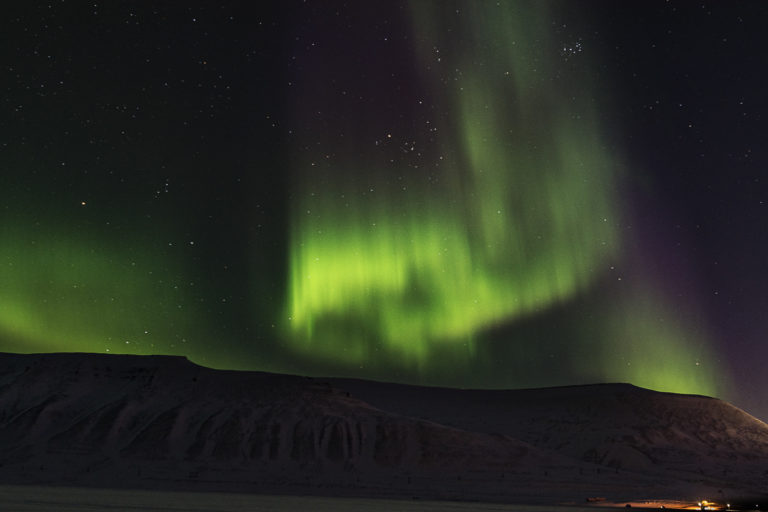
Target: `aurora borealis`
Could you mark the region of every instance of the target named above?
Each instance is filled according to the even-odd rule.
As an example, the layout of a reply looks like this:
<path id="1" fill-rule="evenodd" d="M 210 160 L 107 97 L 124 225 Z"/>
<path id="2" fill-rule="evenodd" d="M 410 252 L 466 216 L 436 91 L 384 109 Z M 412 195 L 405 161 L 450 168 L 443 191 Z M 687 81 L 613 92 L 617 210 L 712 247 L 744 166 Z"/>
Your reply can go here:
<path id="1" fill-rule="evenodd" d="M 185 298 L 175 284 L 153 279 L 147 268 L 158 264 L 158 255 L 146 255 L 143 259 L 139 253 L 128 259 L 121 256 L 121 248 L 101 239 L 97 245 L 62 227 L 56 232 L 20 223 L 13 229 L 7 229 L 0 236 L 2 242 L 0 276 L 2 283 L 0 320 L 6 345 L 13 349 L 87 351 L 108 342 L 107 350 L 135 353 L 154 353 L 154 340 L 159 339 L 166 343 L 182 346 L 193 330 L 189 318 L 193 318 L 195 305 Z M 166 304 L 173 304 L 175 308 L 157 308 Z"/>
<path id="2" fill-rule="evenodd" d="M 545 77 L 556 73 L 546 66 L 558 52 L 542 41 L 533 45 L 543 14 L 518 10 L 514 4 L 494 7 L 466 5 L 468 22 L 460 22 L 453 33 L 447 29 L 457 20 L 441 19 L 442 6 L 415 3 L 414 10 L 425 10 L 414 18 L 416 47 L 439 51 L 439 61 L 428 51 L 421 51 L 432 82 L 437 85 L 454 66 L 462 75 L 443 93 L 433 93 L 437 106 L 453 114 L 428 123 L 434 132 L 431 153 L 424 156 L 426 172 L 414 167 L 375 171 L 364 180 L 354 179 L 357 166 L 386 166 L 373 154 L 363 162 L 346 161 L 342 154 L 325 167 L 332 176 L 327 178 L 308 161 L 295 216 L 291 256 L 290 321 L 299 345 L 319 355 L 359 362 L 369 358 L 376 349 L 397 351 L 404 359 L 427 360 L 431 344 L 460 342 L 471 352 L 474 337 L 484 328 L 530 314 L 573 296 L 600 276 L 616 247 L 614 227 L 618 217 L 613 206 L 611 165 L 593 125 L 591 106 L 560 89 L 569 77 L 550 83 L 531 76 L 530 62 L 538 58 Z M 452 37 L 458 37 L 462 45 L 452 49 Z M 407 151 L 423 151 L 414 144 Z M 392 134 L 381 135 L 387 144 Z"/>
<path id="3" fill-rule="evenodd" d="M 465 387 L 524 387 L 622 380 L 659 390 L 717 395 L 766 418 L 768 395 L 751 391 L 768 385 L 761 371 L 764 347 L 765 213 L 764 97 L 760 69 L 765 9 L 758 4 L 723 5 L 641 1 L 626 9 L 596 0 L 584 8 L 565 2 L 371 2 L 364 5 L 292 0 L 257 6 L 241 2 L 121 5 L 18 4 L 4 21 L 5 85 L 0 146 L 0 350 L 183 354 L 200 363 L 218 367 L 357 377 Z"/>

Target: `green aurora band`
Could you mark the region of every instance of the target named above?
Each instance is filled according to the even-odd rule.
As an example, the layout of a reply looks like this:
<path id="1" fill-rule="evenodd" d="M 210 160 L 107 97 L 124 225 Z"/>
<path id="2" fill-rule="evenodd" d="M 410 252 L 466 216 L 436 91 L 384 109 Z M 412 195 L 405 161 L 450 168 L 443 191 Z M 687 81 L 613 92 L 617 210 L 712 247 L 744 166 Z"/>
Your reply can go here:
<path id="1" fill-rule="evenodd" d="M 183 354 L 203 364 L 229 368 L 370 376 L 383 379 L 463 386 L 506 387 L 624 381 L 655 389 L 727 397 L 727 383 L 715 382 L 717 359 L 707 338 L 705 321 L 669 302 L 651 278 L 640 285 L 628 279 L 618 283 L 610 268 L 627 260 L 629 243 L 619 240 L 621 218 L 616 159 L 605 147 L 585 54 L 566 62 L 551 35 L 550 15 L 543 1 L 519 3 L 449 2 L 411 2 L 415 56 L 432 108 L 433 145 L 423 144 L 420 168 L 393 166 L 376 151 L 341 146 L 326 167 L 311 166 L 313 158 L 295 162 L 297 183 L 293 193 L 286 300 L 281 324 L 264 305 L 272 297 L 257 285 L 254 317 L 218 316 L 211 294 L 227 295 L 227 282 L 211 282 L 188 253 L 167 244 L 191 228 L 175 224 L 148 229 L 140 224 L 115 234 L 85 223 L 70 224 L 42 203 L 30 214 L 25 202 L 4 211 L 0 228 L 0 350 L 24 352 L 79 351 L 145 354 Z M 270 353 L 275 336 L 271 324 L 282 326 L 287 355 Z M 350 126 L 377 113 L 348 112 Z M 393 128 L 393 142 L 412 139 Z M 236 324 L 229 335 L 222 327 L 225 320 Z"/>
<path id="2" fill-rule="evenodd" d="M 606 277 L 612 262 L 620 257 L 616 161 L 604 147 L 591 80 L 582 62 L 571 66 L 548 36 L 553 32 L 545 2 L 461 3 L 411 2 L 416 56 L 437 112 L 455 113 L 435 123 L 440 136 L 437 162 L 432 171 L 439 179 L 426 179 L 424 174 L 403 169 L 394 174 L 373 156 L 365 163 L 340 161 L 324 175 L 308 161 L 300 161 L 291 237 L 286 329 L 293 348 L 312 357 L 354 367 L 382 360 L 418 371 L 462 360 L 469 366 L 485 331 L 544 312 L 578 296 Z M 591 360 L 581 375 L 623 381 L 670 391 L 716 394 L 718 389 L 693 363 L 712 357 L 683 334 L 684 327 L 657 324 L 659 295 L 638 290 L 625 304 L 643 305 L 637 310 L 622 307 L 590 334 Z M 506 385 L 527 385 L 511 376 Z M 448 348 L 460 357 L 442 358 Z"/>
<path id="3" fill-rule="evenodd" d="M 310 347 L 353 361 L 367 356 L 372 345 L 380 344 L 409 358 L 427 359 L 434 344 L 472 341 L 479 330 L 536 311 L 572 296 L 592 283 L 616 251 L 616 209 L 613 202 L 610 158 L 604 153 L 590 107 L 559 90 L 564 84 L 551 81 L 554 72 L 532 47 L 537 27 L 506 8 L 494 12 L 474 4 L 470 25 L 455 35 L 463 45 L 454 49 L 441 33 L 439 14 L 453 12 L 447 8 L 414 15 L 424 39 L 417 46 L 440 51 L 442 66 L 426 51 L 422 57 L 436 92 L 458 114 L 438 129 L 445 137 L 443 153 L 452 155 L 440 163 L 438 184 L 426 183 L 422 176 L 409 176 L 392 187 L 383 175 L 373 186 L 366 182 L 356 191 L 342 169 L 335 170 L 342 176 L 326 187 L 314 183 L 300 197 L 293 234 L 289 314 L 293 331 L 307 340 L 324 339 Z M 461 78 L 445 94 L 437 87 L 447 68 L 461 69 Z M 367 327 L 353 343 L 336 331 L 349 323 Z M 342 351 L 328 342 L 341 338 Z"/>
<path id="4" fill-rule="evenodd" d="M 198 319 L 201 315 L 194 301 L 170 278 L 153 274 L 148 268 L 157 268 L 161 255 L 147 251 L 135 251 L 129 256 L 124 252 L 129 240 L 110 243 L 107 239 L 74 232 L 60 225 L 55 228 L 21 220 L 0 225 L 0 350 L 27 352 L 105 352 L 142 354 L 195 352 L 190 341 L 198 339 L 202 331 Z M 181 269 L 182 263 L 168 260 L 167 265 Z"/>

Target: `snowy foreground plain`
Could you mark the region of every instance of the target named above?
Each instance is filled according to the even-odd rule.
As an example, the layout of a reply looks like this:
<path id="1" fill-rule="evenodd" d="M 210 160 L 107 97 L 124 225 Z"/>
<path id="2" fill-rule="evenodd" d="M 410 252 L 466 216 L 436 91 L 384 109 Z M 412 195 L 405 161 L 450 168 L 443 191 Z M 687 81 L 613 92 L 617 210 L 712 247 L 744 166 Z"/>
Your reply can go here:
<path id="1" fill-rule="evenodd" d="M 459 512 L 467 511 L 540 512 L 552 511 L 595 512 L 595 508 L 586 507 L 467 503 L 416 500 L 412 501 L 344 498 L 256 495 L 221 493 L 170 492 L 30 486 L 0 486 L 0 510 L 18 512 L 145 512 L 296 512 L 300 511 L 327 512 Z"/>

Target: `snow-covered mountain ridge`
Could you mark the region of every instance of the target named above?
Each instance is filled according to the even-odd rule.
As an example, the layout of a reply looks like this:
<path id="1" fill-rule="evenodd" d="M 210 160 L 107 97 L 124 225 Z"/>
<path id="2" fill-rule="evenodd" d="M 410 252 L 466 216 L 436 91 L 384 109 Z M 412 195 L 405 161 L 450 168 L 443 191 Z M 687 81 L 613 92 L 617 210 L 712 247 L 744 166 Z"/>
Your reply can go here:
<path id="1" fill-rule="evenodd" d="M 725 402 L 705 397 L 660 393 L 620 384 L 509 391 L 432 388 L 344 379 L 322 379 L 264 373 L 215 370 L 198 366 L 181 357 L 77 354 L 0 355 L 0 483 L 42 483 L 74 485 L 381 496 L 411 496 L 502 501 L 580 501 L 589 496 L 684 498 L 721 493 L 759 495 L 768 480 L 768 426 Z"/>

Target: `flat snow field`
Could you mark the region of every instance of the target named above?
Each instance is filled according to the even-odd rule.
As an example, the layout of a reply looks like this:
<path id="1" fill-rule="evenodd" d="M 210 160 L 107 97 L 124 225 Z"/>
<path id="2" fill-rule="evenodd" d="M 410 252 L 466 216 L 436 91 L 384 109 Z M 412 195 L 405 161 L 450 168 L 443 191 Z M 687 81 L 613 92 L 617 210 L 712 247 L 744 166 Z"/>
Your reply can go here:
<path id="1" fill-rule="evenodd" d="M 558 510 L 574 512 L 595 512 L 595 508 L 569 506 L 565 507 L 448 502 L 413 500 L 396 500 L 260 495 L 220 493 L 170 492 L 29 486 L 0 486 L 0 510 L 7 512 L 146 512 L 290 512 L 302 511 L 325 512 L 461 512 L 465 511 L 542 512 Z"/>

